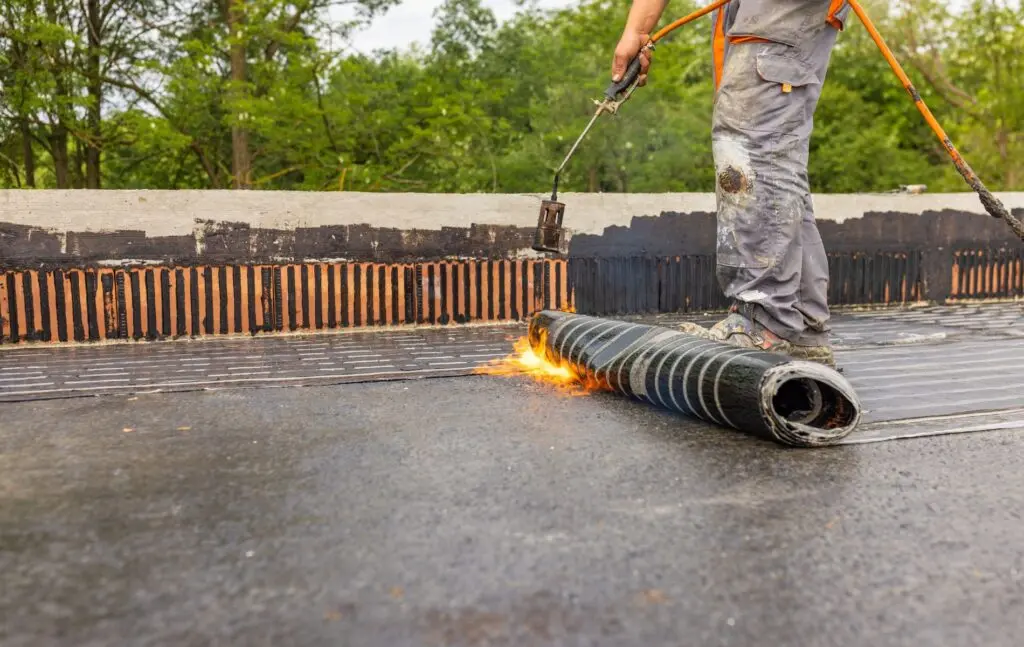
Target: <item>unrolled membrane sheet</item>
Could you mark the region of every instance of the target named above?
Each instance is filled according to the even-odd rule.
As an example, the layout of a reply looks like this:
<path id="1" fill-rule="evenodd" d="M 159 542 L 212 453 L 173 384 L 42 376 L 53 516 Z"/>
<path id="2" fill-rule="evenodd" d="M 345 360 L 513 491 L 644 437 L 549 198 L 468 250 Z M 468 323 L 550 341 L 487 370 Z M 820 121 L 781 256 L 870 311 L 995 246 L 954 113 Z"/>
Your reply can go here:
<path id="1" fill-rule="evenodd" d="M 556 363 L 567 365 L 582 379 L 599 384 L 603 388 L 708 421 L 795 447 L 819 447 L 839 443 L 858 426 L 862 407 L 850 383 L 836 371 L 822 365 L 755 350 L 739 348 L 671 329 L 545 310 L 533 316 L 528 337 L 535 352 Z"/>

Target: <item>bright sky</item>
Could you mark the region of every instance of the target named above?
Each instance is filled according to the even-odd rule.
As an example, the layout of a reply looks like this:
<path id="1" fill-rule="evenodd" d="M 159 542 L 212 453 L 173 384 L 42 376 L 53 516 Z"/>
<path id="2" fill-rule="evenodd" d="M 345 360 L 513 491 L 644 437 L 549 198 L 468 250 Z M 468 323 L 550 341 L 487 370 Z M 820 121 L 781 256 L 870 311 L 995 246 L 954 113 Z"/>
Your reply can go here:
<path id="1" fill-rule="evenodd" d="M 433 25 L 433 11 L 442 4 L 442 0 L 404 0 L 401 5 L 392 9 L 385 15 L 376 19 L 370 27 L 356 34 L 354 40 L 354 46 L 359 50 L 366 53 L 379 48 L 405 47 L 415 41 L 425 43 L 429 40 Z M 500 21 L 515 15 L 516 7 L 514 0 L 484 0 L 482 3 L 494 11 Z M 577 4 L 578 0 L 538 0 L 538 5 L 543 8 L 560 8 Z"/>
<path id="2" fill-rule="evenodd" d="M 375 20 L 371 26 L 357 33 L 354 38 L 354 45 L 357 50 L 367 53 L 379 48 L 396 48 L 408 46 L 413 42 L 425 43 L 429 41 L 433 25 L 433 12 L 444 0 L 403 0 L 402 4 Z M 514 15 L 517 8 L 514 0 L 483 0 L 483 4 L 492 9 L 500 21 L 504 20 Z M 556 9 L 578 4 L 581 0 L 536 0 L 538 7 Z M 968 0 L 948 0 L 949 4 L 958 8 L 964 6 Z M 666 12 L 669 17 L 674 17 L 671 1 Z"/>

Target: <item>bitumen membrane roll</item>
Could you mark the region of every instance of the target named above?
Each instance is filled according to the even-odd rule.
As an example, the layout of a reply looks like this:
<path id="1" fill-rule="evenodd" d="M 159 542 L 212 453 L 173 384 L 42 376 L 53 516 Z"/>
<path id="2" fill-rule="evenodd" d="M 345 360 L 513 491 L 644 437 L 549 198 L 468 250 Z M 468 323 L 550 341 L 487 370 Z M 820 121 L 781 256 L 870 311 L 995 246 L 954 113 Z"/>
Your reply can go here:
<path id="1" fill-rule="evenodd" d="M 836 444 L 854 431 L 861 419 L 861 404 L 851 384 L 836 371 L 816 363 L 793 360 L 777 354 L 732 346 L 664 327 L 639 324 L 546 310 L 532 316 L 528 337 L 534 352 L 543 355 L 550 361 L 567 366 L 582 380 L 642 401 L 794 447 L 820 447 Z"/>

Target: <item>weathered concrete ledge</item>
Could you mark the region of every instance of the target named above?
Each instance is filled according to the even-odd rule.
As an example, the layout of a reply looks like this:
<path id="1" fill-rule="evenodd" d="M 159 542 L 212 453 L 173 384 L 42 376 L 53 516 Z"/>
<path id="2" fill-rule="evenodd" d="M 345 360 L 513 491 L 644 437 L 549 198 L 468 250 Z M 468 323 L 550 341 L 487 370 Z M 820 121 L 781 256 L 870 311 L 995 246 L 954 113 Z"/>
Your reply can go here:
<path id="1" fill-rule="evenodd" d="M 528 258 L 541 195 L 488 195 L 195 191 L 0 191 L 0 267 L 29 269 L 54 266 L 115 265 L 136 262 L 188 264 L 205 263 L 263 263 L 338 260 L 388 262 L 447 259 Z M 1004 224 L 985 215 L 977 196 L 972 193 L 927 195 L 864 194 L 815 196 L 816 210 L 827 247 L 836 251 L 931 249 L 976 244 L 1003 246 L 1015 244 Z M 715 236 L 715 200 L 712 194 L 565 194 L 568 227 L 572 232 L 570 255 L 587 257 L 713 253 Z M 1015 212 L 1024 213 L 1024 193 L 1008 193 L 998 196 Z"/>
<path id="2" fill-rule="evenodd" d="M 469 227 L 480 224 L 522 227 L 534 227 L 540 203 L 546 194 L 472 194 L 362 193 L 352 192 L 174 191 L 4 190 L 0 192 L 0 221 L 55 230 L 108 231 L 128 229 L 145 231 L 148 236 L 184 236 L 192 232 L 196 221 L 234 222 L 264 229 L 288 229 L 364 224 L 406 230 L 438 230 L 444 227 Z M 715 195 L 703 193 L 618 194 L 566 193 L 560 197 L 567 203 L 573 231 L 598 235 L 610 226 L 628 226 L 635 216 L 657 216 L 664 212 L 687 213 L 715 212 Z M 984 211 L 974 192 L 939 194 L 825 194 L 813 196 L 819 220 L 841 223 L 872 213 L 897 213 L 919 215 L 929 212 L 950 211 L 983 215 Z M 1024 209 L 1024 192 L 996 194 L 1011 209 Z"/>

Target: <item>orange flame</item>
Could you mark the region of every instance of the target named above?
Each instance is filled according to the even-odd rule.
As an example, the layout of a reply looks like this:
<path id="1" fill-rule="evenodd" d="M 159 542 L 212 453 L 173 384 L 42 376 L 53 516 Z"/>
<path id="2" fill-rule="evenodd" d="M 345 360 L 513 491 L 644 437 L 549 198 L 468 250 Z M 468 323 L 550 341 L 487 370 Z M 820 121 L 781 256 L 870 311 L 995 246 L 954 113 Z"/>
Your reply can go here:
<path id="1" fill-rule="evenodd" d="M 527 337 L 515 341 L 513 353 L 506 357 L 489 363 L 477 369 L 475 373 L 481 375 L 504 376 L 527 376 L 539 382 L 554 385 L 567 394 L 575 396 L 587 395 L 601 388 L 600 383 L 588 376 L 580 377 L 569 362 L 561 361 L 556 363 L 534 350 Z"/>

